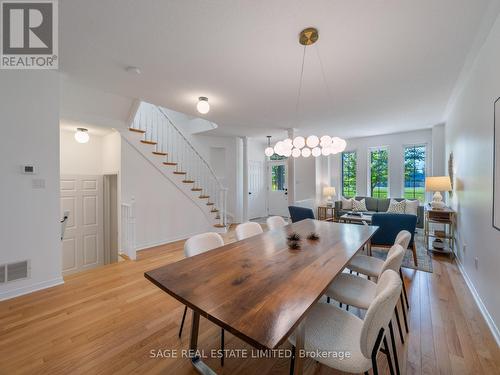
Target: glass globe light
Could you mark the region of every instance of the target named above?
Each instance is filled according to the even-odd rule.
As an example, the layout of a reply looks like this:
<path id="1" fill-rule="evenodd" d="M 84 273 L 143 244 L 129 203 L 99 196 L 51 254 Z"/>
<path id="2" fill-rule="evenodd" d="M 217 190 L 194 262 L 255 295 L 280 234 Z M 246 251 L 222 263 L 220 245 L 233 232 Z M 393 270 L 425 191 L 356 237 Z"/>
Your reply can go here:
<path id="1" fill-rule="evenodd" d="M 321 153 L 322 153 L 320 148 L 318 147 L 316 147 L 312 149 L 312 155 L 313 157 L 317 157 L 321 155 Z"/>
<path id="2" fill-rule="evenodd" d="M 286 147 L 291 149 L 293 147 L 293 143 L 292 139 L 288 138 L 282 141 L 283 143 Z"/>
<path id="3" fill-rule="evenodd" d="M 308 137 L 307 138 L 306 143 L 309 148 L 315 148 L 319 143 L 319 139 L 317 136 L 313 135 L 312 135 Z"/>
<path id="4" fill-rule="evenodd" d="M 326 135 L 325 135 L 320 138 L 320 143 L 321 147 L 324 147 L 330 145 L 332 142 L 332 138 L 330 136 Z"/>
<path id="5" fill-rule="evenodd" d="M 282 152 L 283 145 L 282 141 L 280 141 L 276 143 L 274 147 L 274 151 L 276 154 L 281 156 Z"/>
<path id="6" fill-rule="evenodd" d="M 323 147 L 321 151 L 321 152 L 323 156 L 327 156 L 331 154 L 331 147 L 329 146 L 325 147 Z"/>
<path id="7" fill-rule="evenodd" d="M 265 150 L 265 155 L 269 157 L 271 157 L 274 153 L 274 149 L 271 147 L 267 147 Z"/>
<path id="8" fill-rule="evenodd" d="M 300 136 L 297 136 L 293 141 L 293 146 L 294 146 L 299 149 L 302 149 L 305 145 L 305 141 L 304 137 Z"/>
<path id="9" fill-rule="evenodd" d="M 291 157 L 298 158 L 301 154 L 301 153 L 300 149 L 296 148 L 295 147 L 292 151 L 291 155 L 293 156 Z"/>
<path id="10" fill-rule="evenodd" d="M 81 143 L 83 144 L 88 142 L 89 141 L 89 137 L 88 130 L 84 128 L 77 128 L 77 130 L 74 136 L 75 140 L 79 143 Z"/>
<path id="11" fill-rule="evenodd" d="M 310 149 L 306 147 L 307 148 L 303 148 L 301 152 L 302 156 L 305 158 L 309 157 L 311 154 L 311 149 Z"/>
<path id="12" fill-rule="evenodd" d="M 283 156 L 288 157 L 290 157 L 292 153 L 292 150 L 290 148 L 286 148 L 283 152 Z"/>
<path id="13" fill-rule="evenodd" d="M 197 104 L 197 109 L 199 113 L 204 114 L 208 113 L 210 109 L 210 106 L 208 102 L 208 98 L 204 97 L 199 97 L 199 100 Z"/>
<path id="14" fill-rule="evenodd" d="M 340 152 L 341 152 L 345 151 L 347 144 L 345 140 L 340 138 L 340 143 L 339 141 L 340 148 Z"/>

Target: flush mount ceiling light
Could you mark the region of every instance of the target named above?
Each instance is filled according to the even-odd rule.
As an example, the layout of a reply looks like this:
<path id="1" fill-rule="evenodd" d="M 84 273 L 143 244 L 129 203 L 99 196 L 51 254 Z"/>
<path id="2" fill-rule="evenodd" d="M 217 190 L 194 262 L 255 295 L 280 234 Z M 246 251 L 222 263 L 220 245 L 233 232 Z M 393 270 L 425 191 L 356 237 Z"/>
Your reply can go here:
<path id="1" fill-rule="evenodd" d="M 86 143 L 90 140 L 89 139 L 88 129 L 84 128 L 77 128 L 77 130 L 74 136 L 75 140 L 79 143 Z"/>
<path id="2" fill-rule="evenodd" d="M 197 109 L 199 113 L 204 114 L 208 113 L 210 109 L 210 106 L 208 102 L 208 98 L 206 97 L 199 97 L 199 100 L 197 104 Z"/>
<path id="3" fill-rule="evenodd" d="M 280 156 L 291 157 L 297 158 L 301 156 L 306 158 L 312 155 L 313 157 L 326 156 L 343 152 L 346 148 L 346 141 L 340 138 L 327 135 L 319 137 L 315 135 L 309 135 L 308 137 L 298 136 L 293 139 L 286 139 L 282 141 L 278 141 L 272 149 L 269 142 L 265 152 L 266 155 L 272 151 Z M 296 115 L 298 124 L 301 93 L 303 84 L 304 66 L 306 54 L 306 47 L 312 45 L 317 42 L 319 38 L 319 34 L 316 28 L 310 27 L 301 31 L 299 35 L 299 44 L 303 46 L 302 62 L 299 81 L 296 105 Z M 330 97 L 329 91 L 320 55 L 317 49 L 317 54 L 327 94 Z"/>

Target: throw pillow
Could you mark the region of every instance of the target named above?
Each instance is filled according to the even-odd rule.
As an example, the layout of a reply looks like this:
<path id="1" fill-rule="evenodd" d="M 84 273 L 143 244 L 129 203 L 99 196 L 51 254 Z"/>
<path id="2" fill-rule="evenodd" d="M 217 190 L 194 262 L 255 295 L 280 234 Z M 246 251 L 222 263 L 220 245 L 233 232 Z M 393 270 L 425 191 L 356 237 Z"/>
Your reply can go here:
<path id="1" fill-rule="evenodd" d="M 341 197 L 342 209 L 345 210 L 352 210 L 353 208 L 353 203 L 354 199 L 353 198 L 347 199 L 343 197 Z"/>
<path id="2" fill-rule="evenodd" d="M 418 215 L 418 209 L 420 202 L 417 200 L 405 200 L 405 213 L 407 214 Z"/>
<path id="3" fill-rule="evenodd" d="M 359 201 L 357 200 L 353 200 L 353 211 L 365 212 L 368 211 L 366 205 L 366 201 L 367 200 L 363 199 Z"/>
<path id="4" fill-rule="evenodd" d="M 399 202 L 393 199 L 391 199 L 390 202 L 389 207 L 387 211 L 389 213 L 393 213 L 404 214 L 405 212 L 406 203 L 404 200 Z"/>

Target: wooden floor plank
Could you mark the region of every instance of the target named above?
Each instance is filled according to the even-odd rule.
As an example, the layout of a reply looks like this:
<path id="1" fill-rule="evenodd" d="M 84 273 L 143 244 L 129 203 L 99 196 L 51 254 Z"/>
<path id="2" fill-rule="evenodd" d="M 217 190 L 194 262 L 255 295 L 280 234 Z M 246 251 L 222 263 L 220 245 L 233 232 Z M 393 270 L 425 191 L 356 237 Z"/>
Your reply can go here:
<path id="1" fill-rule="evenodd" d="M 0 303 L 0 374 L 161 374 L 196 374 L 187 358 L 150 358 L 151 350 L 170 349 L 180 351 L 188 347 L 190 318 L 188 314 L 182 338 L 177 337 L 183 306 L 147 281 L 142 274 L 146 271 L 182 259 L 184 240 L 139 252 L 138 261 L 125 261 L 66 277 L 65 284 Z M 398 353 L 403 374 L 500 374 L 500 352 L 456 265 L 447 258 L 433 257 L 434 274 L 405 269 L 404 274 L 411 306 L 409 311 L 410 331 L 403 347 L 397 334 Z M 286 358 L 247 359 L 227 358 L 223 369 L 217 357 L 206 360 L 218 373 L 233 374 L 288 374 L 290 361 Z M 220 346 L 220 329 L 208 321 L 202 318 L 199 344 L 207 352 Z M 305 363 L 305 374 L 310 375 L 339 373 L 308 359 Z M 226 349 L 253 349 L 240 340 L 226 332 Z M 386 358 L 382 355 L 378 358 L 380 373 L 389 374 Z M 234 241 L 234 230 L 224 236 L 226 242 Z M 363 312 L 352 309 L 353 313 L 363 316 Z"/>

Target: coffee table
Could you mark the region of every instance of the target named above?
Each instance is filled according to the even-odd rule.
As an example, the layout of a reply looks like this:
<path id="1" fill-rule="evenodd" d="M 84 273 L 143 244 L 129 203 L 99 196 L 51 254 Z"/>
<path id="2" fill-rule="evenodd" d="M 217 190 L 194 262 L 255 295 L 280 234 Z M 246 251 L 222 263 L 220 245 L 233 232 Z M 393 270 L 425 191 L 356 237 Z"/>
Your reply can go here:
<path id="1" fill-rule="evenodd" d="M 361 216 L 350 214 L 352 213 L 348 213 L 341 216 L 340 215 L 339 221 L 346 223 L 365 224 L 371 224 L 372 220 L 372 216 L 363 214 Z"/>

